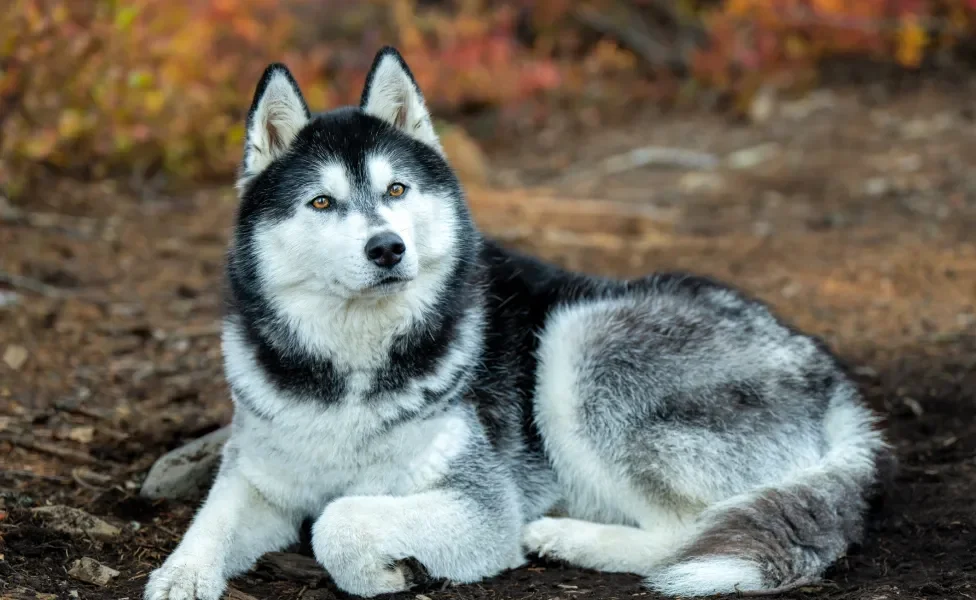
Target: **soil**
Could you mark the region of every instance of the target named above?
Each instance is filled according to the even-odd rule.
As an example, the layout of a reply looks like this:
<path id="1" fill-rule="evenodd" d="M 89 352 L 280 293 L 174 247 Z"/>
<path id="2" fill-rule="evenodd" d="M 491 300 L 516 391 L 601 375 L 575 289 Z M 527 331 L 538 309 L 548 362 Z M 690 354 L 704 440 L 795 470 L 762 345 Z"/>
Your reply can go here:
<path id="1" fill-rule="evenodd" d="M 754 122 L 733 122 L 716 114 L 643 111 L 609 120 L 553 115 L 544 129 L 511 142 L 488 144 L 492 188 L 470 191 L 475 217 L 490 234 L 568 267 L 620 277 L 676 268 L 717 276 L 761 297 L 799 327 L 821 336 L 850 364 L 870 403 L 882 413 L 902 468 L 864 543 L 838 562 L 822 583 L 783 596 L 839 599 L 976 598 L 976 208 L 976 128 L 971 84 L 921 84 L 891 94 L 874 84 L 826 89 L 809 100 L 778 100 Z M 193 513 L 195 502 L 145 501 L 136 494 L 142 478 L 160 454 L 227 423 L 232 412 L 222 377 L 218 330 L 223 255 L 235 204 L 229 186 L 168 196 L 143 186 L 134 193 L 122 182 L 78 183 L 54 179 L 39 193 L 0 208 L 0 597 L 7 598 L 139 599 L 147 575 L 176 544 Z M 578 599 L 652 597 L 634 576 L 600 574 L 539 561 L 476 585 L 429 584 L 403 598 Z M 291 555 L 273 555 L 232 584 L 237 598 L 327 600 L 340 596 L 323 572 Z M 711 172 L 646 166 L 611 175 L 600 169 L 601 159 L 647 144 L 702 150 L 732 161 Z M 59 533 L 32 517 L 29 508 L 47 504 L 77 506 L 122 528 L 119 537 L 100 542 Z M 121 573 L 105 587 L 82 583 L 66 573 L 74 560 L 88 556 Z"/>

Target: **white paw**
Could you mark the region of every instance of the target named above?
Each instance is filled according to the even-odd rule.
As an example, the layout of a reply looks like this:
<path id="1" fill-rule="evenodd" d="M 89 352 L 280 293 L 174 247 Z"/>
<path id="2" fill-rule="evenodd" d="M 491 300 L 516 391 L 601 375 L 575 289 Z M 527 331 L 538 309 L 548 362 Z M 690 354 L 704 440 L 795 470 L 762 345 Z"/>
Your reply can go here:
<path id="1" fill-rule="evenodd" d="M 569 519 L 545 517 L 532 522 L 524 526 L 522 534 L 522 546 L 527 553 L 534 554 L 543 557 L 560 559 L 564 560 L 568 558 L 566 550 L 573 533 L 568 526 Z"/>
<path id="2" fill-rule="evenodd" d="M 426 576 L 424 569 L 417 561 L 407 558 L 397 558 L 383 550 L 386 529 L 380 515 L 354 500 L 343 497 L 329 505 L 314 525 L 312 544 L 316 559 L 328 572 L 338 587 L 348 593 L 364 597 L 407 591 Z"/>
<path id="3" fill-rule="evenodd" d="M 212 563 L 173 555 L 162 566 L 150 575 L 144 594 L 144 600 L 219 600 L 227 583 L 221 575 L 221 567 Z"/>

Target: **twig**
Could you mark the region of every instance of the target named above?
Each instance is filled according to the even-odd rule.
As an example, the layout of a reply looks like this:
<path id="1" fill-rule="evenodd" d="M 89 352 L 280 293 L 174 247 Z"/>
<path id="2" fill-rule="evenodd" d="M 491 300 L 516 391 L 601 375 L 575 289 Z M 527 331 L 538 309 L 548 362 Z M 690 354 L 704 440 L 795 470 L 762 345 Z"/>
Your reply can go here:
<path id="1" fill-rule="evenodd" d="M 110 304 L 109 298 L 101 293 L 82 289 L 72 290 L 56 287 L 33 278 L 6 272 L 0 270 L 0 283 L 31 292 L 50 298 L 61 299 L 72 298 L 96 304 Z"/>
<path id="2" fill-rule="evenodd" d="M 68 291 L 45 283 L 36 279 L 20 275 L 0 271 L 0 283 L 4 283 L 13 287 L 32 292 L 48 297 L 55 298 L 65 298 L 72 294 Z"/>
<path id="3" fill-rule="evenodd" d="M 79 485 L 90 490 L 101 491 L 108 489 L 103 485 L 112 481 L 111 477 L 93 472 L 83 467 L 72 469 L 71 473 L 73 480 Z M 85 479 L 96 480 L 102 484 L 101 486 Z"/>
<path id="4" fill-rule="evenodd" d="M 0 477 L 22 478 L 37 479 L 64 484 L 72 483 L 70 479 L 62 476 L 52 475 L 46 475 L 24 470 L 0 469 Z"/>
<path id="5" fill-rule="evenodd" d="M 25 449 L 58 457 L 70 462 L 78 463 L 86 465 L 97 464 L 100 462 L 89 454 L 51 444 L 36 441 L 27 437 L 21 437 L 0 433 L 0 441 L 5 441 L 14 445 Z"/>
<path id="6" fill-rule="evenodd" d="M 760 590 L 736 591 L 736 595 L 740 597 L 763 597 L 781 594 L 793 591 L 805 587 L 838 587 L 834 584 L 814 578 L 803 578 L 791 583 L 781 586 L 775 588 Z"/>

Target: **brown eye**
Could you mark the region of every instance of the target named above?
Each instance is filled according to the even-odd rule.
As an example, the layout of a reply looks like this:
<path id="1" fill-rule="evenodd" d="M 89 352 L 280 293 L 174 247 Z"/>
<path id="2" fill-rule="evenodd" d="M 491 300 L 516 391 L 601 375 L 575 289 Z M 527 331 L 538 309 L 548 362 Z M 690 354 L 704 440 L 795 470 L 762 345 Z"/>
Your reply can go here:
<path id="1" fill-rule="evenodd" d="M 325 196 L 318 196 L 311 201 L 310 204 L 312 207 L 318 210 L 324 210 L 330 207 L 331 201 L 329 197 Z"/>
<path id="2" fill-rule="evenodd" d="M 398 197 L 402 196 L 405 192 L 406 188 L 403 184 L 397 183 L 392 183 L 388 188 L 387 192 L 389 196 L 394 197 Z"/>

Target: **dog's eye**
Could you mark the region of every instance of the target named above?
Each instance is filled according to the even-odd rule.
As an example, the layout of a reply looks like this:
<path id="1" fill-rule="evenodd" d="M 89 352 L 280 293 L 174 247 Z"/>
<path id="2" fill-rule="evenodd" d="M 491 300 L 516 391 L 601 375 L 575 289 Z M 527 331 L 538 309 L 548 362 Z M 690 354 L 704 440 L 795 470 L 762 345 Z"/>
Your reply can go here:
<path id="1" fill-rule="evenodd" d="M 314 198 L 309 204 L 312 208 L 318 210 L 323 210 L 328 209 L 331 205 L 331 199 L 327 196 L 322 195 Z"/>
<path id="2" fill-rule="evenodd" d="M 389 186 L 387 190 L 387 194 L 392 197 L 399 197 L 403 195 L 406 191 L 406 186 L 400 183 L 394 183 Z"/>

